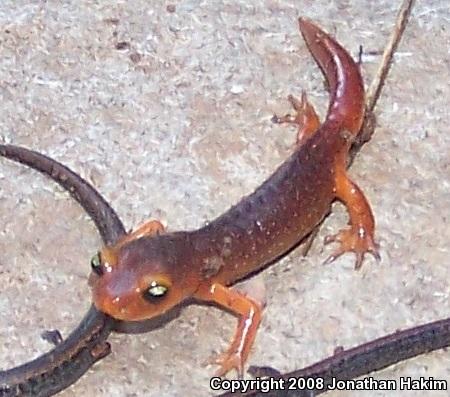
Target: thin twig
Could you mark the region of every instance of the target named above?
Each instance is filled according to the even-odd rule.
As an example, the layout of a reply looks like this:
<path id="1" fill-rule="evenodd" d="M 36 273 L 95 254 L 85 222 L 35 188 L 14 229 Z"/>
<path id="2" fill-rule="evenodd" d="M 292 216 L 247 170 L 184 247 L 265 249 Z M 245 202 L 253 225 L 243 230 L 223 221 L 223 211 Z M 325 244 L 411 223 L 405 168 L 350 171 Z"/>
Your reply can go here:
<path id="1" fill-rule="evenodd" d="M 367 92 L 366 107 L 368 111 L 372 112 L 376 105 L 383 87 L 393 59 L 394 54 L 398 46 L 408 22 L 408 19 L 413 7 L 415 0 L 404 0 L 399 10 L 396 20 L 395 26 L 383 53 L 381 62 L 375 76 L 372 81 Z"/>
<path id="2" fill-rule="evenodd" d="M 404 0 L 398 12 L 394 28 L 383 53 L 382 58 L 376 73 L 367 91 L 366 100 L 366 113 L 362 129 L 357 139 L 352 148 L 348 165 L 351 164 L 356 154 L 366 142 L 370 140 L 374 132 L 376 124 L 376 119 L 374 114 L 374 110 L 382 91 L 386 79 L 391 66 L 394 54 L 398 46 L 408 22 L 408 19 L 413 7 L 415 0 Z"/>

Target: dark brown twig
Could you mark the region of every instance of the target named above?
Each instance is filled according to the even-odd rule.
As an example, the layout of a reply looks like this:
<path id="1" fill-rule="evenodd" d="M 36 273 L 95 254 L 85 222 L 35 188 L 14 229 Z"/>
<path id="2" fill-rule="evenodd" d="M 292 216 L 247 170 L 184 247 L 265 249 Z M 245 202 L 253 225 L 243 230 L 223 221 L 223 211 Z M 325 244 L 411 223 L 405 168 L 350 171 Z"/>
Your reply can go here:
<path id="1" fill-rule="evenodd" d="M 445 319 L 391 334 L 351 349 L 339 352 L 323 360 L 305 368 L 297 370 L 276 377 L 274 378 L 286 380 L 286 386 L 285 390 L 274 390 L 268 393 L 264 393 L 260 391 L 254 391 L 246 393 L 226 393 L 219 397 L 243 396 L 252 397 L 313 397 L 328 391 L 328 387 L 334 379 L 343 380 L 348 380 L 377 371 L 404 360 L 439 349 L 450 346 L 450 319 Z M 318 389 L 306 390 L 286 390 L 288 383 L 287 380 L 293 378 L 319 378 L 324 380 L 324 386 Z"/>
<path id="2" fill-rule="evenodd" d="M 109 345 L 106 340 L 115 322 L 113 319 L 99 312 L 92 306 L 78 327 L 71 333 L 69 337 L 49 352 L 27 363 L 11 369 L 0 372 L 0 397 L 30 396 L 39 397 L 50 396 L 66 388 L 77 380 L 97 361 L 109 353 Z M 65 188 L 80 204 L 93 219 L 105 243 L 112 243 L 125 233 L 122 223 L 114 211 L 100 194 L 82 178 L 68 168 L 52 159 L 41 154 L 24 148 L 10 145 L 0 145 L 0 155 L 28 166 L 45 174 Z"/>

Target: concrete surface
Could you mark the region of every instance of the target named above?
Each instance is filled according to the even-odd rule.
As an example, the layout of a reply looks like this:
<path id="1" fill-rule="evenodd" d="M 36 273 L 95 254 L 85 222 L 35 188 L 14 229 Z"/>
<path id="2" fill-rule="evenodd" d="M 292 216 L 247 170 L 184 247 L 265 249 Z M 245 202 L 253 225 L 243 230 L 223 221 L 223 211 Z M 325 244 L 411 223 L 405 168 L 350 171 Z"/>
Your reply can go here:
<path id="1" fill-rule="evenodd" d="M 0 4 L 0 139 L 42 151 L 78 171 L 104 194 L 130 228 L 153 216 L 167 222 L 171 230 L 197 227 L 222 212 L 264 180 L 291 153 L 295 129 L 270 123 L 271 114 L 289 111 L 286 95 L 305 89 L 323 116 L 328 100 L 322 77 L 299 36 L 296 19 L 300 15 L 308 16 L 332 33 L 355 55 L 361 43 L 368 52 L 382 50 L 391 29 L 399 1 L 275 1 L 152 1 L 47 1 L 3 0 Z M 450 133 L 449 129 L 450 13 L 447 0 L 418 1 L 377 109 L 379 128 L 350 171 L 370 199 L 377 221 L 377 237 L 381 245 L 382 263 L 367 258 L 361 271 L 353 271 L 353 257 L 347 254 L 328 267 L 320 265 L 332 248 L 323 248 L 322 237 L 346 225 L 346 212 L 337 204 L 305 260 L 296 251 L 265 272 L 269 302 L 249 364 L 273 366 L 283 371 L 296 369 L 331 354 L 337 346 L 350 347 L 393 331 L 449 316 L 450 279 Z M 91 303 L 87 282 L 89 259 L 101 244 L 95 228 L 75 202 L 55 184 L 27 169 L 3 160 L 0 165 L 0 324 L 0 367 L 5 368 L 32 358 L 50 348 L 39 336 L 43 329 L 58 328 L 67 336 Z M 210 354 L 226 347 L 237 320 L 218 309 L 190 306 L 164 328 L 142 335 L 112 335 L 113 353 L 61 396 L 211 396 L 208 381 L 214 369 L 201 366 Z M 401 376 L 424 376 L 450 380 L 450 352 L 439 351 L 375 374 L 377 379 L 397 379 Z M 367 392 L 332 392 L 329 396 L 422 396 L 424 392 Z M 363 71 L 367 82 L 371 81 L 379 56 L 366 56 Z M 447 392 L 434 392 L 433 396 L 447 396 Z"/>

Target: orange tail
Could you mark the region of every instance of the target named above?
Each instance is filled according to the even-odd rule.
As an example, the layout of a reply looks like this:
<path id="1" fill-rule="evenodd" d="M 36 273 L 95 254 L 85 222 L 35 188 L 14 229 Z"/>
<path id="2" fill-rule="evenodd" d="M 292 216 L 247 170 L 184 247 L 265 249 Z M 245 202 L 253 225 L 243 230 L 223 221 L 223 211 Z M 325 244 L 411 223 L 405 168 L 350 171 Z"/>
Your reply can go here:
<path id="1" fill-rule="evenodd" d="M 304 18 L 299 18 L 299 24 L 300 30 L 307 45 L 311 53 L 323 72 L 329 84 L 331 98 L 327 116 L 327 120 L 337 122 L 341 124 L 343 128 L 356 135 L 359 131 L 361 127 L 364 115 L 364 90 L 363 81 L 358 66 L 345 49 L 330 36 L 310 21 Z"/>

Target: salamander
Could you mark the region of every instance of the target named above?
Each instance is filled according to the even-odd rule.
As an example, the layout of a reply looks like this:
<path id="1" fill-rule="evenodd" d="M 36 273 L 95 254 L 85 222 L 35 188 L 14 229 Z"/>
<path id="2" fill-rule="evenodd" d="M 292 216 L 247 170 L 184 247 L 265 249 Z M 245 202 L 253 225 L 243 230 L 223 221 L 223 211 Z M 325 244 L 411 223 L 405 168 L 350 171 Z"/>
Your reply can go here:
<path id="1" fill-rule="evenodd" d="M 330 92 L 330 102 L 326 117 L 322 125 L 304 93 L 300 99 L 289 97 L 297 114 L 276 118 L 278 122 L 298 124 L 297 145 L 291 156 L 259 187 L 219 217 L 197 230 L 173 232 L 167 232 L 158 220 L 149 221 L 113 244 L 104 246 L 91 260 L 92 272 L 90 280 L 94 305 L 101 311 L 119 320 L 135 321 L 153 318 L 190 299 L 213 303 L 236 314 L 240 318 L 236 333 L 228 350 L 212 361 L 220 366 L 216 374 L 223 375 L 234 368 L 242 376 L 244 364 L 249 354 L 261 317 L 261 303 L 229 287 L 234 283 L 270 264 L 305 238 L 329 212 L 332 202 L 337 199 L 344 202 L 349 212 L 351 226 L 326 239 L 326 243 L 335 242 L 340 244 L 325 262 L 330 262 L 346 252 L 354 252 L 356 256 L 356 269 L 360 267 L 367 252 L 379 259 L 378 247 L 374 239 L 375 222 L 370 206 L 361 189 L 347 175 L 346 168 L 349 151 L 361 128 L 365 110 L 363 81 L 358 66 L 344 48 L 329 35 L 307 19 L 299 18 L 299 25 L 301 33 L 312 55 L 325 75 Z"/>

